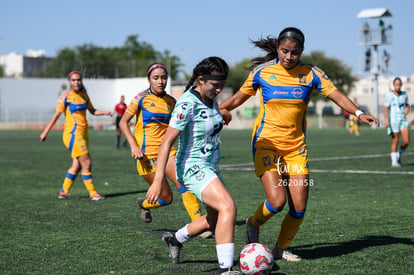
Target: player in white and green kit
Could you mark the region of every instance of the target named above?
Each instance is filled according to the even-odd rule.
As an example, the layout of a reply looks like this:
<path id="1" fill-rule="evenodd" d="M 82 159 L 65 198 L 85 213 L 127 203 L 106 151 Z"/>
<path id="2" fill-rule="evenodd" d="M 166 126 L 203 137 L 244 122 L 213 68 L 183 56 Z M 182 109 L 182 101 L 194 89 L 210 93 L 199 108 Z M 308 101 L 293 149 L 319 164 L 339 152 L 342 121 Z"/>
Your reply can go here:
<path id="1" fill-rule="evenodd" d="M 219 133 L 223 127 L 223 119 L 217 104 L 217 96 L 222 90 L 226 81 L 229 69 L 227 64 L 223 59 L 216 57 L 208 57 L 200 62 L 194 69 L 192 77 L 186 87 L 186 91 L 178 100 L 171 117 L 170 122 L 158 155 L 157 166 L 161 169 L 157 169 L 153 183 L 147 193 L 147 201 L 156 202 L 162 187 L 161 183 L 166 174 L 163 169 L 166 165 L 170 148 L 179 137 L 178 149 L 176 157 L 176 168 L 178 181 L 185 186 L 187 190 L 195 194 L 206 206 L 207 214 L 183 227 L 176 232 L 165 232 L 162 239 L 168 246 L 172 263 L 179 263 L 181 247 L 185 243 L 206 230 L 215 230 L 216 248 L 219 267 L 216 274 L 233 274 L 232 268 L 234 259 L 234 230 L 236 215 L 236 205 L 233 198 L 224 185 L 217 166 L 220 158 L 219 143 Z M 197 85 L 193 85 L 197 80 Z"/>
<path id="2" fill-rule="evenodd" d="M 387 93 L 384 105 L 385 127 L 387 127 L 387 133 L 392 136 L 391 153 L 391 167 L 400 167 L 400 159 L 404 151 L 409 144 L 410 139 L 409 134 L 409 127 L 407 119 L 407 115 L 410 110 L 410 106 L 408 102 L 408 96 L 406 92 L 401 90 L 402 84 L 402 80 L 398 77 L 396 77 L 393 82 L 394 89 Z M 399 138 L 400 134 L 402 138 L 402 144 L 398 150 Z"/>
<path id="3" fill-rule="evenodd" d="M 214 179 L 220 176 L 219 171 L 217 166 L 220 159 L 219 141 L 219 133 L 223 127 L 223 120 L 217 104 L 209 104 L 203 100 L 198 92 L 191 88 L 180 97 L 174 110 L 169 126 L 181 131 L 179 138 L 178 150 L 176 160 L 177 180 L 185 186 L 187 190 L 193 193 L 202 201 L 202 192 L 206 185 Z"/>

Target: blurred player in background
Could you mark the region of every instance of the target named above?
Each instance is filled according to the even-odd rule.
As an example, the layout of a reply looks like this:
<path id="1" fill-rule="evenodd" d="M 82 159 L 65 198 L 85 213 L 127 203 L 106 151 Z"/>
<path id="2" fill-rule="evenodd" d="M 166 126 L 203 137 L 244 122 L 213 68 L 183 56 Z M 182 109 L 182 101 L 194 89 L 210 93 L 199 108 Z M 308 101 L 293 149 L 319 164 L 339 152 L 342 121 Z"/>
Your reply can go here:
<path id="1" fill-rule="evenodd" d="M 63 140 L 64 144 L 68 149 L 71 154 L 73 160 L 72 165 L 67 172 L 59 195 L 59 199 L 67 199 L 71 198 L 70 190 L 76 177 L 80 171 L 85 186 L 89 192 L 89 196 L 91 200 L 96 201 L 104 200 L 105 198 L 96 192 L 92 179 L 91 164 L 91 160 L 89 152 L 88 129 L 88 124 L 86 116 L 86 110 L 96 116 L 100 116 L 105 115 L 112 116 L 112 112 L 98 110 L 93 107 L 86 90 L 82 82 L 82 74 L 78 71 L 71 71 L 68 75 L 70 90 L 63 92 L 60 96 L 57 104 L 55 113 L 46 127 L 40 136 L 40 141 L 45 141 L 48 134 L 63 112 L 65 115 L 65 122 L 63 136 Z"/>
<path id="2" fill-rule="evenodd" d="M 217 96 L 222 90 L 226 81 L 229 69 L 227 64 L 223 59 L 216 57 L 209 57 L 204 59 L 193 68 L 193 73 L 183 95 L 179 98 L 174 110 L 158 156 L 158 166 L 153 183 L 147 193 L 147 201 L 156 202 L 162 192 L 163 181 L 168 167 L 168 159 L 170 150 L 179 136 L 176 164 L 178 181 L 199 198 L 206 206 L 207 214 L 183 227 L 176 232 L 165 232 L 162 239 L 168 246 L 172 263 L 179 263 L 181 247 L 195 236 L 207 230 L 215 230 L 216 249 L 219 267 L 215 274 L 233 274 L 231 270 L 233 265 L 234 247 L 234 230 L 236 215 L 236 206 L 233 198 L 224 185 L 217 165 L 220 159 L 219 134 L 223 127 L 223 119 L 217 104 Z"/>
<path id="3" fill-rule="evenodd" d="M 277 38 L 267 37 L 252 43 L 267 52 L 265 56 L 252 59 L 251 72 L 239 91 L 220 105 L 220 109 L 230 111 L 239 106 L 256 93 L 260 93 L 260 110 L 254 125 L 252 137 L 252 150 L 256 175 L 260 178 L 267 198 L 258 207 L 253 216 L 248 218 L 246 222 L 247 236 L 247 243 L 259 243 L 259 228 L 269 220 L 272 216 L 281 212 L 287 201 L 290 208 L 282 223 L 278 238 L 273 249 L 274 258 L 289 261 L 300 261 L 301 257 L 287 250 L 298 230 L 304 218 L 308 199 L 309 187 L 312 183 L 308 174 L 308 150 L 305 138 L 307 105 L 313 92 L 317 90 L 347 112 L 354 114 L 363 122 L 371 125 L 372 120 L 378 125 L 377 119 L 360 111 L 350 99 L 340 92 L 322 70 L 315 66 L 301 63 L 300 58 L 304 48 L 305 37 L 299 29 L 291 27 L 284 29 Z"/>
<path id="4" fill-rule="evenodd" d="M 349 114 L 348 117 L 348 126 L 349 134 L 352 135 L 358 136 L 360 135 L 359 130 L 359 122 L 360 124 L 358 117 L 352 114 Z M 355 106 L 359 107 L 359 105 L 357 103 L 357 99 L 355 98 L 354 97 L 354 102 Z"/>
<path id="5" fill-rule="evenodd" d="M 121 136 L 121 130 L 119 126 L 119 123 L 127 107 L 127 106 L 125 103 L 125 99 L 124 95 L 121 95 L 119 103 L 115 105 L 114 112 L 115 113 L 116 113 L 115 123 L 116 127 L 116 147 L 119 148 L 120 148 Z M 126 147 L 127 145 L 127 140 L 125 139 L 123 143 L 123 146 Z"/>
<path id="6" fill-rule="evenodd" d="M 360 136 L 359 129 L 359 120 L 355 115 L 351 114 L 349 114 L 348 123 L 349 125 L 348 130 L 350 135 Z"/>
<path id="7" fill-rule="evenodd" d="M 410 142 L 410 138 L 409 127 L 408 123 L 407 116 L 410 110 L 410 106 L 408 102 L 408 96 L 406 92 L 401 90 L 402 84 L 402 80 L 397 76 L 393 81 L 393 90 L 388 92 L 384 103 L 384 107 L 385 127 L 387 127 L 387 133 L 392 137 L 391 150 L 391 167 L 400 167 L 401 163 L 400 159 L 405 150 L 408 146 Z M 400 135 L 401 135 L 402 141 L 400 148 L 398 148 Z"/>
<path id="8" fill-rule="evenodd" d="M 135 161 L 138 174 L 144 178 L 150 186 L 153 182 L 154 176 L 157 169 L 157 157 L 162 140 L 167 129 L 176 100 L 171 96 L 167 94 L 165 90 L 168 78 L 168 74 L 165 64 L 156 63 L 149 66 L 147 70 L 147 76 L 150 87 L 143 91 L 133 98 L 126 110 L 120 122 L 120 127 L 130 146 L 131 150 L 131 154 Z M 166 174 L 169 180 L 173 182 L 182 197 L 183 203 L 191 219 L 194 220 L 201 217 L 201 211 L 198 199 L 176 180 L 175 163 L 176 148 L 172 148 L 169 154 L 169 157 Z M 166 177 L 162 182 L 162 192 L 157 201 L 150 203 L 146 198 L 138 198 L 137 204 L 140 210 L 141 219 L 148 223 L 152 221 L 152 217 L 150 209 L 162 207 L 171 204 L 173 196 Z M 133 136 L 129 127 L 129 123 L 134 116 L 136 116 L 135 132 Z"/>

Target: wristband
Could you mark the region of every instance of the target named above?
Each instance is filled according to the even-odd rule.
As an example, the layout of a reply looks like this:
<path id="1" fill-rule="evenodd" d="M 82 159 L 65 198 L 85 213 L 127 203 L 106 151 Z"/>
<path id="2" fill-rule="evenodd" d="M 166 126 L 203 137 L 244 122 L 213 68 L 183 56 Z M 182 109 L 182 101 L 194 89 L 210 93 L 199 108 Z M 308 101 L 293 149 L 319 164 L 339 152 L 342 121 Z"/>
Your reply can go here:
<path id="1" fill-rule="evenodd" d="M 364 115 L 363 111 L 359 110 L 358 109 L 355 113 L 355 114 L 357 117 L 358 119 L 363 113 Z"/>

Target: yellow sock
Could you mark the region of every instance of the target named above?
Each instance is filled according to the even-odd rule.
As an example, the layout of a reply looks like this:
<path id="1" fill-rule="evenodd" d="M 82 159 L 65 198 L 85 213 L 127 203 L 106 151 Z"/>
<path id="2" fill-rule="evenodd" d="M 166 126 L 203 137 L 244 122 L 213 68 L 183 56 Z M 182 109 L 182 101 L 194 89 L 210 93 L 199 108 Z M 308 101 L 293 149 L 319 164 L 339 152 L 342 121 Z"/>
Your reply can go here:
<path id="1" fill-rule="evenodd" d="M 82 173 L 82 178 L 85 186 L 88 191 L 90 196 L 91 196 L 97 193 L 95 189 L 94 184 L 92 182 L 92 173 L 90 172 L 86 173 Z"/>
<path id="2" fill-rule="evenodd" d="M 274 214 L 278 213 L 278 211 L 273 209 L 272 211 L 276 213 L 273 213 L 269 210 L 267 200 L 265 200 L 260 204 L 250 222 L 254 227 L 259 227 L 268 221 Z"/>
<path id="3" fill-rule="evenodd" d="M 63 191 L 68 194 L 74 182 L 77 175 L 77 173 L 70 170 L 68 170 L 66 174 L 66 176 L 63 183 Z"/>
<path id="4" fill-rule="evenodd" d="M 159 202 L 158 200 L 156 203 L 152 204 L 149 203 L 147 199 L 145 199 L 142 203 L 142 207 L 146 209 L 150 209 L 162 207 L 162 206 Z"/>
<path id="5" fill-rule="evenodd" d="M 201 217 L 202 215 L 200 206 L 199 202 L 197 198 L 193 193 L 187 191 L 181 194 L 183 202 L 184 207 L 186 208 L 187 212 L 190 217 L 191 220 L 193 221 Z"/>
<path id="6" fill-rule="evenodd" d="M 298 231 L 301 224 L 304 218 L 296 219 L 292 217 L 289 213 L 287 213 L 282 223 L 277 243 L 277 247 L 284 249 L 288 247 L 292 241 L 294 237 Z"/>

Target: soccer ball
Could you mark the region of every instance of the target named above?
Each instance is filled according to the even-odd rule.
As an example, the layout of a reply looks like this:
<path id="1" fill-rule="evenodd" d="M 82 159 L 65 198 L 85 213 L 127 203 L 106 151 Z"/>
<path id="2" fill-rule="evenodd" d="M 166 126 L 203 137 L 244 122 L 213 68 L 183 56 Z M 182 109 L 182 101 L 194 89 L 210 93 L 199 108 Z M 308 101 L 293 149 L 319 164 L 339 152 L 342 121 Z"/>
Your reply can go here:
<path id="1" fill-rule="evenodd" d="M 267 274 L 272 271 L 273 263 L 274 259 L 272 253 L 265 245 L 258 243 L 252 243 L 248 244 L 241 250 L 239 263 L 242 274 L 255 274 L 253 275 L 262 274 Z"/>

